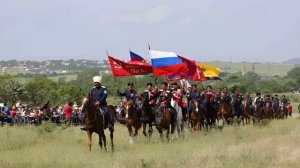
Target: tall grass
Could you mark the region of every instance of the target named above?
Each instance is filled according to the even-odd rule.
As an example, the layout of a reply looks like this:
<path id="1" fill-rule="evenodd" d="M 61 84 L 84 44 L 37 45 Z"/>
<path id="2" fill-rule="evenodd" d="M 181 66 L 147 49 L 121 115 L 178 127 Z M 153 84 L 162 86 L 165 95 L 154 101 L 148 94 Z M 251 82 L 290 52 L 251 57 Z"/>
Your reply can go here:
<path id="1" fill-rule="evenodd" d="M 286 120 L 272 121 L 265 126 L 255 126 L 251 125 L 243 126 L 231 126 L 220 129 L 216 128 L 207 132 L 203 131 L 199 133 L 192 132 L 186 129 L 184 139 L 180 138 L 168 143 L 160 141 L 157 131 L 156 130 L 150 142 L 140 134 L 137 141 L 133 146 L 129 144 L 128 132 L 124 126 L 117 125 L 115 133 L 115 152 L 111 153 L 110 149 L 108 132 L 106 132 L 108 143 L 108 152 L 101 150 L 98 144 L 98 137 L 94 134 L 93 141 L 92 152 L 88 152 L 87 139 L 87 135 L 77 127 L 63 127 L 54 125 L 50 123 L 45 123 L 38 127 L 33 126 L 17 127 L 4 127 L 0 128 L 0 167 L 52 167 L 129 167 L 235 167 L 299 167 L 300 163 L 300 148 L 299 144 L 300 134 L 300 128 L 299 119 L 295 117 Z"/>

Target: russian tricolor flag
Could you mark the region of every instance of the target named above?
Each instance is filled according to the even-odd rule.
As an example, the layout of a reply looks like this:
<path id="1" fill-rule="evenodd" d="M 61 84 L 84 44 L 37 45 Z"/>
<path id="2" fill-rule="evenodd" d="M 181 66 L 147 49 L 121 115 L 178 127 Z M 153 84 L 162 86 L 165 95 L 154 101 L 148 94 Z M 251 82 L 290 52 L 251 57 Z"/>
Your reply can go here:
<path id="1" fill-rule="evenodd" d="M 188 68 L 187 67 L 183 62 L 177 55 L 176 53 L 172 52 L 159 51 L 149 50 L 152 64 L 152 67 L 154 76 L 170 76 L 184 74 L 188 71 Z"/>
<path id="2" fill-rule="evenodd" d="M 146 62 L 146 60 L 144 59 L 139 55 L 131 51 L 130 52 L 131 61 L 135 61 Z"/>

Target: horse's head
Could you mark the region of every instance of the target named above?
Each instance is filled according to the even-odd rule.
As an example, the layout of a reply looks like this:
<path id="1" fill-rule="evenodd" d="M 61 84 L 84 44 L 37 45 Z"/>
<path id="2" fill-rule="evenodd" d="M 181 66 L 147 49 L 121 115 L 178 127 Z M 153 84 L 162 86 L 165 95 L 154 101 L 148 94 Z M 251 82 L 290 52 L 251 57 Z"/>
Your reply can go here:
<path id="1" fill-rule="evenodd" d="M 82 101 L 82 111 L 83 113 L 87 113 L 91 110 L 92 110 L 96 109 L 97 105 L 95 101 L 94 103 L 88 96 L 84 96 L 83 100 Z"/>
<path id="2" fill-rule="evenodd" d="M 125 107 L 124 110 L 126 114 L 125 118 L 129 118 L 130 113 L 129 115 L 129 113 L 132 111 L 134 104 L 135 103 L 131 100 L 130 100 L 126 102 L 124 106 Z"/>
<path id="3" fill-rule="evenodd" d="M 199 107 L 198 109 L 199 105 L 199 102 L 197 100 L 193 100 L 193 108 L 197 114 L 199 111 Z"/>

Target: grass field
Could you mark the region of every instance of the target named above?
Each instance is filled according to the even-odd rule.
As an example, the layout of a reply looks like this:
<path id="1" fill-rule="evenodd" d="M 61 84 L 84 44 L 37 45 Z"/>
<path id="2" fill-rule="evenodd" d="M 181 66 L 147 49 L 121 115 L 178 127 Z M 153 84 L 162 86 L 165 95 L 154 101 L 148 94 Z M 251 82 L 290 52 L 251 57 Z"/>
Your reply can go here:
<path id="1" fill-rule="evenodd" d="M 88 152 L 87 141 L 87 135 L 77 127 L 56 126 L 49 123 L 45 123 L 39 127 L 32 126 L 18 127 L 6 127 L 0 128 L 1 141 L 0 142 L 0 168 L 13 167 L 44 167 L 85 167 L 89 168 L 94 167 L 179 167 L 243 167 L 255 168 L 260 167 L 299 167 L 300 163 L 300 147 L 299 143 L 300 135 L 300 119 L 295 107 L 294 113 L 294 117 L 284 120 L 272 121 L 265 125 L 230 126 L 222 129 L 213 129 L 207 132 L 195 133 L 185 129 L 185 139 L 177 139 L 172 142 L 166 143 L 162 143 L 159 138 L 156 129 L 150 142 L 140 134 L 136 143 L 132 145 L 129 144 L 128 132 L 124 126 L 117 125 L 115 135 L 115 152 L 112 153 L 108 144 L 108 151 L 101 151 L 97 142 L 98 138 L 94 133 L 92 152 Z M 109 139 L 108 132 L 106 132 L 107 139 Z"/>

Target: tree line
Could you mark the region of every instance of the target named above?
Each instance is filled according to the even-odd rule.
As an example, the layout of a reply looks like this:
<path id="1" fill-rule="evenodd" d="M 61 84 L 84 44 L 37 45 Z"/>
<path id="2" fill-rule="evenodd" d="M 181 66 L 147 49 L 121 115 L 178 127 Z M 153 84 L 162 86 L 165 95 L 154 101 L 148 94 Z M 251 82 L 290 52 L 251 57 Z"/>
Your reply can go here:
<path id="1" fill-rule="evenodd" d="M 48 101 L 50 101 L 52 105 L 61 105 L 67 102 L 76 102 L 80 104 L 83 95 L 88 93 L 93 84 L 92 77 L 99 74 L 99 69 L 94 68 L 78 73 L 77 79 L 67 82 L 62 79 L 57 82 L 54 81 L 42 76 L 37 76 L 29 79 L 24 82 L 20 81 L 16 76 L 8 75 L 0 75 L 0 102 L 14 103 L 20 99 L 24 102 L 38 106 Z M 280 77 L 264 78 L 253 72 L 249 72 L 245 74 L 240 73 L 230 74 L 223 74 L 221 78 L 223 80 L 213 80 L 205 82 L 194 82 L 204 89 L 206 85 L 211 85 L 215 88 L 221 88 L 226 87 L 233 91 L 239 89 L 242 93 L 248 91 L 254 92 L 271 93 L 289 92 L 291 91 L 300 89 L 300 67 L 295 67 L 284 77 Z M 121 90 L 126 88 L 128 82 L 133 82 L 139 94 L 146 88 L 146 83 L 149 82 L 155 83 L 153 76 L 149 75 L 133 77 L 134 76 L 115 79 L 111 74 L 102 74 L 102 82 L 105 87 L 107 87 L 110 97 L 115 97 L 117 87 Z M 158 78 L 156 81 L 159 85 L 165 78 Z"/>

